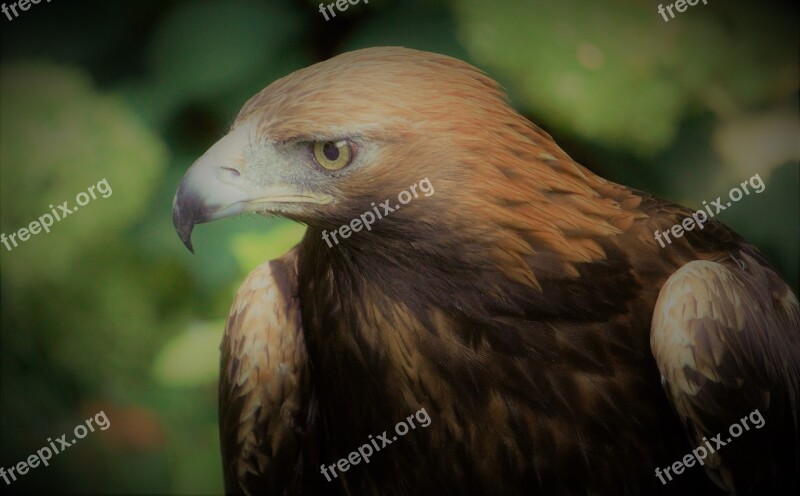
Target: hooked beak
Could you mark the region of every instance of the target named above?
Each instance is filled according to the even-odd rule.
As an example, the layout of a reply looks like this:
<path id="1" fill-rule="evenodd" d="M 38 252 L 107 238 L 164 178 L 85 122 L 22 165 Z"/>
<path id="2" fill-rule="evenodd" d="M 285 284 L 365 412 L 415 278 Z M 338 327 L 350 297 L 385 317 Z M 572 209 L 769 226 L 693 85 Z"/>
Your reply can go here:
<path id="1" fill-rule="evenodd" d="M 247 149 L 249 126 L 244 125 L 232 131 L 216 143 L 190 167 L 179 186 L 173 202 L 173 223 L 179 237 L 190 252 L 194 253 L 191 236 L 195 224 L 203 223 L 248 212 L 269 213 L 271 207 L 283 203 L 305 203 L 322 204 L 329 203 L 333 199 L 330 195 L 301 192 L 290 187 L 274 185 L 260 186 L 247 179 L 247 164 L 242 153 Z"/>

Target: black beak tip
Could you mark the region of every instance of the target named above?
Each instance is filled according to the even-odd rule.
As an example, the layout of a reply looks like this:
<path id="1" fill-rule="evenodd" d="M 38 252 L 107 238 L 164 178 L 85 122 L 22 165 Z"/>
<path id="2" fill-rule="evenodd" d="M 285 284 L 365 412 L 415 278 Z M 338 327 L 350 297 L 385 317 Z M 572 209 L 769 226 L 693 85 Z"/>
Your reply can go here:
<path id="1" fill-rule="evenodd" d="M 181 240 L 185 246 L 190 252 L 190 253 L 195 254 L 191 239 L 191 234 L 187 234 L 187 235 L 180 234 Z"/>
<path id="2" fill-rule="evenodd" d="M 195 222 L 195 219 L 193 215 L 187 215 L 182 211 L 180 203 L 177 196 L 176 197 L 173 206 L 173 223 L 179 237 L 188 250 L 193 254 L 195 254 L 191 239 L 191 236 Z"/>

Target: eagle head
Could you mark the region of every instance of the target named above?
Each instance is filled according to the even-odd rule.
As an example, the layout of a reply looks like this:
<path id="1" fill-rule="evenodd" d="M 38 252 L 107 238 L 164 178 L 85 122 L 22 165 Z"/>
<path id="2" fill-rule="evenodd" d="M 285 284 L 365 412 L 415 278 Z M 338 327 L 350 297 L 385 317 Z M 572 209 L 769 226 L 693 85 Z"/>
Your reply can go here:
<path id="1" fill-rule="evenodd" d="M 250 99 L 240 111 L 230 131 L 193 164 L 178 187 L 173 206 L 173 222 L 182 241 L 192 251 L 191 236 L 194 225 L 244 213 L 282 216 L 314 227 L 335 229 L 369 209 L 424 179 L 438 190 L 457 190 L 461 198 L 472 196 L 478 204 L 482 192 L 465 190 L 490 186 L 472 177 L 477 171 L 470 164 L 490 162 L 492 151 L 483 145 L 494 129 L 504 129 L 514 120 L 525 122 L 508 106 L 505 96 L 494 81 L 470 65 L 447 56 L 401 48 L 378 48 L 350 52 L 298 71 L 274 82 Z M 431 219 L 431 198 L 423 202 L 413 202 L 380 223 L 367 235 L 390 234 L 402 226 L 405 233 L 440 223 L 442 219 Z"/>

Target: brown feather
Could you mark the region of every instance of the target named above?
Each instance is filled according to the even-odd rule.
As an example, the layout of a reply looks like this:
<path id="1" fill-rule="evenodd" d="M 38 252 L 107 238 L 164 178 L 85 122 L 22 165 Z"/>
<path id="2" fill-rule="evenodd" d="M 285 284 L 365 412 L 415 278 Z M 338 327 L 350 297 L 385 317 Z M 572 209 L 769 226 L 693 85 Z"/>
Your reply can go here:
<path id="1" fill-rule="evenodd" d="M 314 434 L 314 406 L 310 391 L 307 355 L 296 293 L 296 254 L 290 251 L 282 258 L 259 266 L 248 277 L 239 290 L 227 323 L 221 351 L 222 360 L 219 393 L 220 436 L 227 494 L 257 495 L 267 488 L 273 494 L 298 494 L 310 483 L 304 480 L 303 471 L 316 461 L 313 450 L 308 449 L 308 438 Z"/>
<path id="2" fill-rule="evenodd" d="M 681 459 L 697 443 L 697 435 L 715 432 L 751 406 L 768 408 L 766 394 L 783 409 L 767 422 L 797 440 L 798 301 L 756 250 L 716 220 L 661 249 L 652 237 L 653 230 L 667 230 L 691 211 L 605 180 L 573 161 L 547 134 L 513 110 L 496 82 L 468 64 L 445 56 L 399 48 L 378 48 L 352 52 L 296 72 L 265 88 L 244 105 L 233 128 L 255 125 L 254 141 L 289 147 L 308 141 L 354 137 L 364 143 L 365 165 L 302 184 L 322 187 L 336 201 L 283 215 L 310 225 L 297 257 L 296 299 L 286 308 L 293 287 L 256 284 L 263 275 L 251 276 L 234 306 L 223 351 L 228 382 L 220 391 L 226 469 L 238 477 L 252 469 L 278 478 L 273 457 L 307 455 L 291 426 L 307 411 L 319 430 L 313 440 L 322 460 L 332 463 L 423 406 L 433 419 L 429 428 L 409 433 L 364 466 L 354 467 L 333 482 L 321 482 L 325 491 L 352 494 L 713 494 L 734 486 L 746 493 L 773 467 L 792 467 L 799 448 L 768 436 L 759 441 L 766 452 L 749 467 L 737 461 L 749 444 L 743 440 L 710 464 L 709 473 L 691 469 L 664 487 L 652 473 Z M 329 249 L 320 236 L 370 209 L 370 202 L 390 198 L 427 177 L 436 194 L 418 199 Z M 290 338 L 294 361 L 282 358 L 293 370 L 287 378 L 274 372 L 284 333 Z M 746 275 L 731 272 L 730 252 L 746 258 L 750 268 Z M 302 342 L 307 346 L 308 368 L 303 368 Z M 661 389 L 661 374 L 667 378 L 669 396 Z M 280 414 L 288 403 L 292 423 Z M 659 300 L 653 337 L 649 330 Z"/>

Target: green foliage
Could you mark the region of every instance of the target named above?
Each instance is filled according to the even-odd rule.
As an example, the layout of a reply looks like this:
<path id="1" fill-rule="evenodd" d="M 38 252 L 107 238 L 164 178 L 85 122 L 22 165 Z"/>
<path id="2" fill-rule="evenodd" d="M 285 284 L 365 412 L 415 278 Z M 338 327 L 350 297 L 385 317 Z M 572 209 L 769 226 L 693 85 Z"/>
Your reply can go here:
<path id="1" fill-rule="evenodd" d="M 445 3 L 426 0 L 402 0 L 387 4 L 382 2 L 375 5 L 374 10 L 347 40 L 342 48 L 342 52 L 364 48 L 378 46 L 399 46 L 441 53 L 466 60 L 470 58 L 468 53 L 458 42 L 456 35 L 458 27 Z M 398 19 L 413 19 L 413 22 L 398 22 Z"/>
<path id="2" fill-rule="evenodd" d="M 3 233 L 10 233 L 27 226 L 44 214 L 52 214 L 49 205 L 56 206 L 67 200 L 71 209 L 76 206 L 75 197 L 105 178 L 112 192 L 106 199 L 101 196 L 52 226 L 50 233 L 40 232 L 10 252 L 2 249 L 3 276 L 16 286 L 63 280 L 87 245 L 118 236 L 123 229 L 144 212 L 155 180 L 164 171 L 166 148 L 162 141 L 143 126 L 130 109 L 120 100 L 100 94 L 93 89 L 86 74 L 77 69 L 40 63 L 36 64 L 20 64 L 4 67 L 0 76 L 0 142 L 0 166 L 3 178 L 0 188 L 3 200 L 0 218 Z"/>
<path id="3" fill-rule="evenodd" d="M 157 314 L 158 300 L 164 284 L 148 278 L 154 267 L 141 261 L 133 247 L 121 241 L 128 229 L 148 211 L 155 185 L 166 165 L 166 147 L 162 140 L 145 127 L 125 102 L 95 89 L 84 70 L 48 63 L 21 63 L 2 67 L 0 74 L 0 142 L 0 169 L 2 173 L 2 232 L 9 233 L 27 225 L 65 200 L 74 209 L 77 195 L 104 179 L 110 188 L 51 227 L 51 233 L 41 232 L 10 251 L 2 250 L 3 318 L 2 370 L 4 387 L 12 377 L 14 389 L 37 391 L 38 395 L 2 396 L 3 439 L 18 439 L 15 457 L 39 445 L 57 419 L 72 419 L 81 402 L 100 397 L 125 403 L 142 401 L 140 376 L 161 342 L 159 332 L 171 319 Z M 26 483 L 39 490 L 50 489 L 47 476 Z M 87 444 L 87 449 L 100 450 L 103 445 Z M 50 399 L 44 409 L 40 397 Z M 77 399 L 69 392 L 81 390 Z"/>
<path id="4" fill-rule="evenodd" d="M 199 1 L 179 4 L 164 18 L 150 43 L 147 53 L 150 68 L 158 85 L 169 90 L 174 97 L 187 100 L 206 97 L 238 87 L 263 70 L 263 60 L 275 57 L 301 28 L 299 16 L 283 4 L 250 0 L 241 0 L 232 2 Z"/>
<path id="5" fill-rule="evenodd" d="M 177 386 L 181 387 L 214 384 L 218 378 L 219 368 L 219 345 L 224 327 L 224 321 L 218 320 L 211 322 L 195 323 L 183 332 L 170 339 L 156 356 L 153 368 L 153 374 L 156 382 L 168 386 Z"/>
<path id="6" fill-rule="evenodd" d="M 272 229 L 264 233 L 252 232 L 237 234 L 231 241 L 231 249 L 242 271 L 248 272 L 265 261 L 278 258 L 300 242 L 305 232 L 305 227 L 290 221 L 281 220 Z"/>
<path id="7" fill-rule="evenodd" d="M 515 106 L 551 132 L 570 154 L 605 177 L 693 206 L 714 198 L 758 171 L 768 184 L 763 194 L 745 198 L 719 217 L 760 247 L 797 289 L 800 209 L 798 202 L 797 104 L 796 7 L 734 2 L 708 2 L 664 24 L 653 3 L 629 0 L 599 2 L 527 0 L 378 0 L 358 4 L 329 22 L 316 10 L 320 2 L 279 0 L 189 1 L 122 0 L 112 2 L 86 1 L 43 3 L 12 22 L 3 21 L 0 68 L 0 233 L 15 231 L 106 178 L 113 195 L 93 201 L 10 252 L 0 245 L 0 412 L 1 466 L 10 466 L 103 405 L 113 427 L 70 449 L 70 455 L 16 483 L 15 490 L 39 493 L 218 493 L 222 490 L 216 420 L 216 384 L 220 340 L 233 296 L 244 275 L 261 263 L 284 254 L 302 238 L 305 227 L 288 221 L 251 216 L 195 228 L 196 255 L 188 254 L 173 231 L 170 212 L 176 186 L 190 164 L 226 131 L 245 101 L 273 81 L 297 69 L 346 50 L 379 45 L 398 45 L 444 53 L 476 63 L 508 88 Z"/>
<path id="8" fill-rule="evenodd" d="M 707 107 L 722 113 L 743 105 L 763 102 L 782 90 L 785 96 L 796 88 L 786 84 L 787 71 L 797 71 L 796 54 L 784 47 L 796 46 L 793 27 L 780 12 L 752 2 L 693 8 L 666 24 L 653 4 L 631 0 L 610 3 L 567 0 L 558 2 L 503 0 L 488 2 L 481 0 L 453 1 L 462 26 L 462 39 L 478 61 L 500 71 L 514 90 L 522 106 L 558 126 L 588 139 L 626 148 L 647 157 L 664 150 L 675 137 L 679 123 L 693 107 Z"/>

